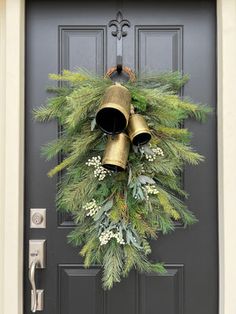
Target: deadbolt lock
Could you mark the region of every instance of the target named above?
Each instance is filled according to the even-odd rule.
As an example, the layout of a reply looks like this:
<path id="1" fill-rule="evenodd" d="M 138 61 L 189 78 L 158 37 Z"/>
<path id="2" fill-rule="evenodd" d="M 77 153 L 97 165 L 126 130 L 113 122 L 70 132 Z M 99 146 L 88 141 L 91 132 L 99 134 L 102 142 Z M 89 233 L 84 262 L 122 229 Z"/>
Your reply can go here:
<path id="1" fill-rule="evenodd" d="M 44 208 L 31 208 L 30 211 L 30 228 L 46 228 L 46 209 Z"/>

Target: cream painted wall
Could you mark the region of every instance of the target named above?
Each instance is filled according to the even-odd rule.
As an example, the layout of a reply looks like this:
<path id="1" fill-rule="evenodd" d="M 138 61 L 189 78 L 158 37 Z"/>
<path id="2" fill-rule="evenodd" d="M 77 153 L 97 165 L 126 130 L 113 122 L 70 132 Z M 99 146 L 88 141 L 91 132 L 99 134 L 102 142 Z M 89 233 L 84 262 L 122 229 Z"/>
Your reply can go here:
<path id="1" fill-rule="evenodd" d="M 236 230 L 235 226 L 236 216 L 236 203 L 234 199 L 236 186 L 236 115 L 236 80 L 235 76 L 236 64 L 236 0 L 219 0 L 218 3 L 218 68 L 218 150 L 219 162 L 218 166 L 219 188 L 219 238 L 220 260 L 220 314 L 236 314 L 236 269 L 235 265 L 236 255 Z"/>
<path id="2" fill-rule="evenodd" d="M 0 116 L 0 242 L 0 314 L 23 314 L 22 302 L 23 298 L 23 276 L 22 272 L 23 262 L 23 156 L 24 110 L 24 0 L 0 0 Z M 220 314 L 236 314 L 236 268 L 234 264 L 236 257 L 236 230 L 235 226 L 236 216 L 236 207 L 233 197 L 235 193 L 236 167 L 236 82 L 235 78 L 236 60 L 236 0 L 217 0 L 218 68 L 218 148 L 219 160 L 218 164 L 219 174 L 219 235 L 220 257 Z M 13 86 L 15 93 L 11 92 Z"/>
<path id="3" fill-rule="evenodd" d="M 0 69 L 1 73 L 0 90 L 0 97 L 1 101 L 0 108 L 0 171 L 0 202 L 1 206 L 0 215 L 0 301 L 0 314 L 22 314 L 23 291 L 22 287 L 23 279 L 23 187 L 24 183 L 23 172 L 23 154 L 24 150 L 23 146 L 24 132 L 24 0 L 0 0 L 1 38 L 0 39 Z"/>
<path id="4" fill-rule="evenodd" d="M 5 72 L 5 3 L 2 1 L 0 1 L 0 70 L 0 86 L 2 86 L 0 93 L 0 152 L 0 177 L 5 177 L 5 157 L 3 148 L 5 144 L 5 105 L 4 107 L 5 99 L 5 86 L 4 82 L 6 73 Z M 4 240 L 3 230 L 4 226 L 4 203 L 5 185 L 4 180 L 0 180 L 0 247 L 2 247 Z M 3 285 L 2 281 L 3 275 L 3 259 L 1 255 L 0 260 L 0 313 L 4 312 L 3 311 Z"/>

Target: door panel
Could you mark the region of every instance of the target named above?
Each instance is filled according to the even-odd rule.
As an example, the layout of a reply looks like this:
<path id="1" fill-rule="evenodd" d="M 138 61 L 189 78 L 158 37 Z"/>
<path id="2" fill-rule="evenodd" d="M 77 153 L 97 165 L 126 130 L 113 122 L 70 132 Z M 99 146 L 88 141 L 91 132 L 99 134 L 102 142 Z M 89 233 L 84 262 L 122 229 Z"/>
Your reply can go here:
<path id="1" fill-rule="evenodd" d="M 136 50 L 136 69 L 139 73 L 157 71 L 161 72 L 164 71 L 183 71 L 182 64 L 183 46 L 182 40 L 183 26 L 147 26 L 143 25 L 141 26 L 136 26 L 135 30 Z"/>
<path id="2" fill-rule="evenodd" d="M 60 129 L 55 121 L 43 125 L 32 120 L 32 109 L 45 102 L 46 98 L 51 96 L 44 89 L 52 83 L 48 80 L 48 73 L 56 73 L 66 69 L 74 70 L 78 67 L 82 67 L 100 75 L 116 63 L 116 38 L 112 36 L 108 23 L 121 8 L 124 17 L 132 24 L 123 40 L 123 50 L 124 64 L 139 72 L 157 72 L 169 70 L 178 70 L 191 74 L 191 79 L 181 92 L 196 101 L 216 105 L 215 32 L 215 2 L 210 0 L 200 1 L 180 1 L 168 0 L 139 2 L 135 1 L 89 1 L 82 3 L 78 1 L 49 1 L 27 0 L 26 66 L 26 107 L 25 214 L 25 314 L 30 313 L 30 288 L 27 277 L 28 265 L 28 239 L 47 239 L 47 266 L 45 270 L 37 270 L 37 287 L 45 290 L 45 314 L 157 314 L 217 314 L 218 272 L 217 214 L 216 179 L 216 132 L 215 113 L 204 126 L 190 120 L 185 124 L 193 133 L 193 146 L 206 157 L 206 161 L 195 168 L 188 166 L 184 170 L 183 183 L 184 187 L 190 194 L 187 204 L 199 219 L 199 223 L 187 230 L 178 225 L 176 232 L 152 242 L 152 258 L 162 260 L 166 263 L 167 273 L 163 275 L 151 274 L 139 274 L 132 270 L 129 277 L 108 292 L 104 292 L 101 287 L 101 271 L 98 265 L 84 270 L 82 258 L 78 254 L 79 250 L 70 246 L 67 242 L 66 236 L 73 227 L 73 221 L 69 215 L 57 212 L 55 205 L 56 184 L 60 178 L 49 179 L 46 174 L 50 168 L 57 164 L 57 159 L 47 162 L 40 155 L 40 147 L 50 140 L 60 136 Z M 47 208 L 47 229 L 30 229 L 29 208 Z"/>

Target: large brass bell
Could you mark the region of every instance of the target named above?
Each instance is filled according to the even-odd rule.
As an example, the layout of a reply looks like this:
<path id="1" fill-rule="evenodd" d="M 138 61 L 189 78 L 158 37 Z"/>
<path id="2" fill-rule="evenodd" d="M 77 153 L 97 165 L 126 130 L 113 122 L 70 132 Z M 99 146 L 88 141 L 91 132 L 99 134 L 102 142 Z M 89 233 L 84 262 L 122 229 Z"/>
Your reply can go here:
<path id="1" fill-rule="evenodd" d="M 128 132 L 130 139 L 133 144 L 137 146 L 139 145 L 143 145 L 150 141 L 151 137 L 151 133 L 147 124 L 143 116 L 139 114 L 134 114 L 136 113 L 130 115 L 130 117 L 128 127 Z"/>
<path id="2" fill-rule="evenodd" d="M 102 131 L 108 134 L 118 134 L 125 130 L 128 124 L 130 112 L 131 95 L 128 89 L 120 84 L 116 84 L 107 88 L 100 107 L 96 115 L 96 124 L 100 127 Z"/>
<path id="3" fill-rule="evenodd" d="M 114 136 L 109 136 L 106 146 L 102 162 L 103 167 L 109 170 L 115 171 L 118 172 L 125 170 L 126 168 L 129 153 L 130 145 L 130 140 L 128 136 L 124 133 L 121 133 Z"/>

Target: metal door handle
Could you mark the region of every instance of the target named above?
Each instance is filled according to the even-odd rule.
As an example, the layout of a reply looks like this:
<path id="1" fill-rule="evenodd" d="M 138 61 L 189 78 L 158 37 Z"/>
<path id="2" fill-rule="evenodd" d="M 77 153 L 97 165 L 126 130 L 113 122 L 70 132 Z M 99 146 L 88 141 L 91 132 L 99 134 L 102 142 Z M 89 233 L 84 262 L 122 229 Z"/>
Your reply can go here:
<path id="1" fill-rule="evenodd" d="M 42 311 L 44 307 L 44 290 L 36 289 L 35 276 L 36 269 L 41 269 L 45 268 L 46 242 L 46 240 L 30 240 L 29 243 L 29 270 L 28 275 L 31 286 L 31 310 L 34 314 L 37 311 Z"/>
<path id="2" fill-rule="evenodd" d="M 29 280 L 31 285 L 32 291 L 32 299 L 31 310 L 32 312 L 36 312 L 37 306 L 37 293 L 35 281 L 35 272 L 38 261 L 36 259 L 31 262 L 29 270 Z"/>

